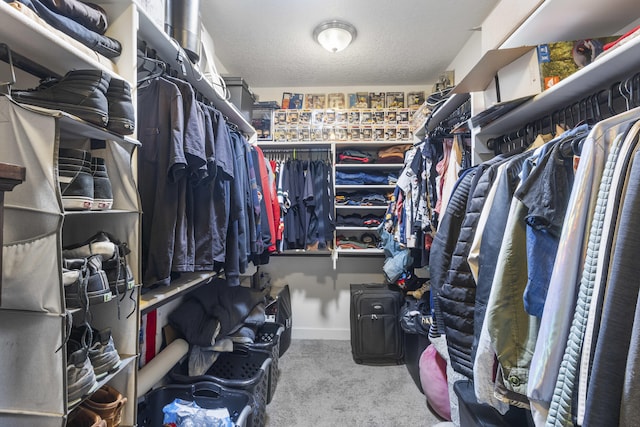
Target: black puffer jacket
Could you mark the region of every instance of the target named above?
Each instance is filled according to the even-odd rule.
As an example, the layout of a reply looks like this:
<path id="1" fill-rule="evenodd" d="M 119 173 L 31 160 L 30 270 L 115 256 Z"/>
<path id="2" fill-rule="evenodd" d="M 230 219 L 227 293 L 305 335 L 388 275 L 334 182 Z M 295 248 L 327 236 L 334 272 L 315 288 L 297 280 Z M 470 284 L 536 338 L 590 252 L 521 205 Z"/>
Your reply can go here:
<path id="1" fill-rule="evenodd" d="M 497 168 L 505 157 L 496 157 L 478 166 L 476 175 L 472 183 L 464 217 L 445 280 L 439 295 L 439 301 L 443 316 L 448 349 L 453 370 L 473 379 L 473 360 L 471 356 L 474 329 L 475 283 L 470 267 L 467 260 L 475 233 L 480 215 L 488 193 L 496 175 Z"/>
<path id="2" fill-rule="evenodd" d="M 464 216 L 467 201 L 470 189 L 476 170 L 474 168 L 466 170 L 457 183 L 442 217 L 431 247 L 429 267 L 431 286 L 431 293 L 434 316 L 434 328 L 433 335 L 440 335 L 444 333 L 444 324 L 437 297 L 440 292 L 445 281 L 448 269 Z"/>

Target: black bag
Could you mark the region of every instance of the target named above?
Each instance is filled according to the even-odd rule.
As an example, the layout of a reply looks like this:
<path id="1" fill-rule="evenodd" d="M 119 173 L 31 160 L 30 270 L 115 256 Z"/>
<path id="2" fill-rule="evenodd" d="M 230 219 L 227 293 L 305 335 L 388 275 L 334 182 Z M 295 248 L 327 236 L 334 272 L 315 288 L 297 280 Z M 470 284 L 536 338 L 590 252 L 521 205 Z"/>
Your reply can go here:
<path id="1" fill-rule="evenodd" d="M 291 342 L 292 326 L 292 314 L 291 299 L 289 286 L 287 283 L 278 293 L 273 300 L 265 308 L 265 312 L 268 321 L 272 321 L 280 324 L 284 326 L 284 330 L 280 336 L 279 351 L 279 356 L 283 355 L 289 347 Z"/>
<path id="2" fill-rule="evenodd" d="M 384 284 L 350 284 L 351 295 L 350 316 L 352 357 L 356 363 L 377 365 L 386 364 L 403 364 L 403 332 L 400 324 L 399 313 L 403 298 L 401 292 L 390 288 Z"/>

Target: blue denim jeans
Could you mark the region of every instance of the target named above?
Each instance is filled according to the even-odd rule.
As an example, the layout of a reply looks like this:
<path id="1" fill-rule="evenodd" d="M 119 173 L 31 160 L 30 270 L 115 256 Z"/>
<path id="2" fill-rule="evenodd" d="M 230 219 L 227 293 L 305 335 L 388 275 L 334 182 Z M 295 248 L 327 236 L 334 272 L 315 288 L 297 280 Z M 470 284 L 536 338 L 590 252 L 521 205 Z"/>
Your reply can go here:
<path id="1" fill-rule="evenodd" d="M 38 0 L 18 0 L 18 1 L 36 12 L 43 20 L 56 29 L 79 41 L 81 43 L 108 58 L 114 58 L 120 55 L 121 51 L 121 44 L 116 40 L 106 36 L 101 35 L 91 30 L 79 23 L 63 15 L 58 14 L 47 7 Z"/>

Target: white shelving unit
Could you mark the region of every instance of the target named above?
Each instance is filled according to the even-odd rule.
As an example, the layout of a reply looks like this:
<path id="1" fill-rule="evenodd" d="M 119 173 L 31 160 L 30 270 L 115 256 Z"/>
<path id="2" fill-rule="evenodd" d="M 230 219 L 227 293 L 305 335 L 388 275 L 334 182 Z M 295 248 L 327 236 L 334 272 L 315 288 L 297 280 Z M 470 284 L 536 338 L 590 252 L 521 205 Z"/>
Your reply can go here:
<path id="1" fill-rule="evenodd" d="M 624 33 L 640 24 L 636 0 L 615 0 L 605 3 L 594 0 L 588 0 L 577 5 L 574 0 L 552 0 L 542 2 L 515 28 L 511 30 L 495 52 L 498 56 L 531 46 L 558 41 L 568 41 L 589 38 L 610 36 Z M 493 155 L 493 150 L 487 148 L 487 142 L 491 139 L 519 129 L 529 123 L 549 115 L 553 112 L 596 92 L 607 89 L 610 85 L 635 73 L 640 65 L 640 40 L 636 38 L 602 56 L 587 66 L 492 122 L 477 131 L 474 137 L 474 151 L 482 157 Z M 491 17 L 491 22 L 499 20 L 500 16 Z M 473 80 L 474 76 L 468 75 L 464 78 Z M 504 94 L 506 99 L 511 94 Z M 571 16 L 570 20 L 565 18 Z"/>

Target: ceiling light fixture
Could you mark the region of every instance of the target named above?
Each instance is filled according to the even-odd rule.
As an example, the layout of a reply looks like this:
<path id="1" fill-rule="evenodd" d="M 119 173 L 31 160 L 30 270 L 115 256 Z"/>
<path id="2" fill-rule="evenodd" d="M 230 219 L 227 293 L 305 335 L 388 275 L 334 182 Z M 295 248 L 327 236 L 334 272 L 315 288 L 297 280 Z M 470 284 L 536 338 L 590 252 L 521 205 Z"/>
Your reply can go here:
<path id="1" fill-rule="evenodd" d="M 357 33 L 354 26 L 346 22 L 335 20 L 331 20 L 320 24 L 314 29 L 313 34 L 315 40 L 324 48 L 330 52 L 335 53 L 344 50 L 355 38 Z"/>

